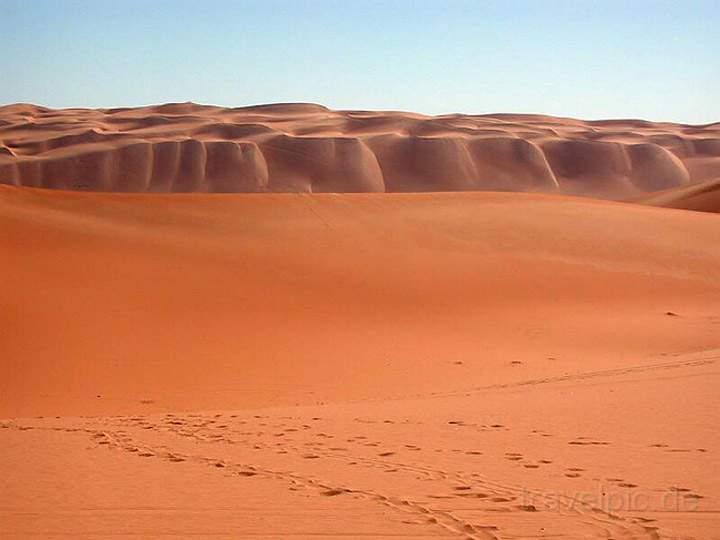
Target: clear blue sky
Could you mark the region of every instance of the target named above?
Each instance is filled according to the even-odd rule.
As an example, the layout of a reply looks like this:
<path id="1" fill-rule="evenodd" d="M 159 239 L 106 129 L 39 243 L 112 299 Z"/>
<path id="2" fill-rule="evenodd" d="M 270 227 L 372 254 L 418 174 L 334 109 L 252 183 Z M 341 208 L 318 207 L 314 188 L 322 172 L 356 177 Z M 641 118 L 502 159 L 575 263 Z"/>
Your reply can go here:
<path id="1" fill-rule="evenodd" d="M 101 107 L 187 101 L 233 106 L 258 103 L 294 101 L 318 102 L 334 108 L 388 109 L 438 113 L 534 112 L 588 118 L 628 117 L 696 123 L 720 121 L 720 1 L 585 0 L 409 1 L 327 0 L 142 0 L 0 0 L 0 103 L 31 102 L 53 107 Z"/>

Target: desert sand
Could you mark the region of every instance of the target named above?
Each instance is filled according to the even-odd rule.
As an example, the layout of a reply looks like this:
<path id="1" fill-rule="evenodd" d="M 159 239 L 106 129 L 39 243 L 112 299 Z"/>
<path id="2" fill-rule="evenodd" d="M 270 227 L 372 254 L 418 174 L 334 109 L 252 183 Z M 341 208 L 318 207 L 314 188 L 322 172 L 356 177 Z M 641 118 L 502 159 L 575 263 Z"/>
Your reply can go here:
<path id="1" fill-rule="evenodd" d="M 627 121 L 594 122 L 512 115 L 433 117 L 403 113 L 335 112 L 309 105 L 225 109 L 185 104 L 138 109 L 54 111 L 33 106 L 5 106 L 0 134 L 5 154 L 0 199 L 0 538 L 239 538 L 702 539 L 720 539 L 720 394 L 720 225 L 717 200 L 718 126 L 695 127 Z M 261 191 L 265 193 L 149 193 L 145 191 Z"/>
<path id="2" fill-rule="evenodd" d="M 720 212 L 720 177 L 715 179 L 703 181 L 685 186 L 663 190 L 637 198 L 633 202 L 671 208 L 710 212 Z"/>
<path id="3" fill-rule="evenodd" d="M 0 183 L 28 186 L 101 191 L 150 192 L 410 192 L 488 190 L 545 192 L 622 199 L 720 177 L 720 123 L 698 126 L 630 120 L 587 121 L 538 115 L 503 114 L 430 116 L 403 112 L 335 111 L 316 104 L 281 104 L 231 108 L 185 103 L 176 103 L 156 106 L 110 109 L 50 109 L 25 103 L 0 107 Z"/>

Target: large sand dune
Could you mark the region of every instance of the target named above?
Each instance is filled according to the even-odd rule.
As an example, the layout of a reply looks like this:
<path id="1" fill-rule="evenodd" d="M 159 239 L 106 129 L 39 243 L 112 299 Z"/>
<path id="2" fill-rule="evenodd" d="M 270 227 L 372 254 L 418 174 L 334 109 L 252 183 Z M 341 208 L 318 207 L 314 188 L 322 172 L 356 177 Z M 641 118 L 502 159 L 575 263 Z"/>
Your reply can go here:
<path id="1" fill-rule="evenodd" d="M 717 478 L 720 339 L 720 224 L 717 215 L 553 195 L 496 193 L 167 195 L 83 193 L 0 186 L 0 339 L 0 496 L 0 536 L 6 538 L 52 537 L 233 538 L 539 538 L 717 539 L 720 487 Z M 339 186 L 316 155 L 332 156 L 339 171 L 357 170 L 356 182 L 382 190 L 389 180 L 367 176 L 390 153 L 399 187 L 409 187 L 402 164 L 416 144 L 448 166 L 472 168 L 484 151 L 482 142 L 446 137 L 434 141 L 385 133 L 372 142 L 353 138 L 332 143 L 331 126 L 397 132 L 400 120 L 429 128 L 436 120 L 401 116 L 339 115 L 309 106 L 241 111 L 265 124 L 269 115 L 312 116 L 327 123 L 322 139 L 275 134 L 272 151 L 249 142 L 227 150 L 241 166 L 257 167 L 262 154 L 269 171 L 283 170 L 285 186 Z M 548 154 L 568 178 L 586 174 L 570 165 L 591 143 L 541 145 L 505 135 L 483 161 L 505 168 L 504 151 L 540 168 Z M 233 115 L 226 111 L 179 105 L 145 111 L 77 112 L 100 118 L 137 116 L 143 130 L 152 131 L 147 118 L 169 118 L 158 125 L 165 139 L 176 115 Z M 621 165 L 587 158 L 617 185 Z M 196 148 L 203 157 L 212 143 L 160 142 L 154 148 Z M 442 157 L 444 149 L 469 149 L 466 166 Z M 148 141 L 125 153 L 142 168 Z M 292 178 L 295 143 L 307 168 Z M 654 152 L 640 147 L 636 158 L 655 167 Z M 208 180 L 199 176 L 181 185 L 208 190 Z M 122 154 L 115 141 L 99 143 L 110 156 Z M 527 122 L 499 116 L 488 123 Z M 677 155 L 664 161 L 680 168 Z M 548 185 L 563 178 L 547 173 Z"/>
<path id="2" fill-rule="evenodd" d="M 0 183 L 39 187 L 128 192 L 407 192 L 492 190 L 554 192 L 610 198 L 623 198 L 685 185 L 720 176 L 720 124 L 697 126 L 629 120 L 585 121 L 536 115 L 454 115 L 432 116 L 399 112 L 335 111 L 313 104 L 276 104 L 232 109 L 186 103 L 145 107 L 98 110 L 84 109 L 54 109 L 20 104 L 0 107 Z"/>

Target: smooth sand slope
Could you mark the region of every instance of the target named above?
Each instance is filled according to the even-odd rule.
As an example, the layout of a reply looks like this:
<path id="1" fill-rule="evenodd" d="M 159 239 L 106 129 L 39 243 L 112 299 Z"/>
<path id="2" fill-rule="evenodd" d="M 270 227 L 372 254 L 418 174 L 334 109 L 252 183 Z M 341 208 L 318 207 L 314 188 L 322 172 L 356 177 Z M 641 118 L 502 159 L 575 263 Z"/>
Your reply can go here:
<path id="1" fill-rule="evenodd" d="M 314 104 L 280 104 L 233 108 L 181 103 L 136 108 L 55 110 L 24 103 L 0 107 L 0 183 L 80 190 L 138 192 L 406 192 L 488 190 L 563 193 L 617 199 L 683 186 L 720 176 L 720 123 L 699 126 L 629 120 L 586 121 L 537 115 L 502 114 L 429 116 L 400 112 L 334 111 Z"/>
<path id="2" fill-rule="evenodd" d="M 720 212 L 720 178 L 658 192 L 635 200 L 635 202 L 657 206 L 707 212 Z"/>
<path id="3" fill-rule="evenodd" d="M 0 535 L 4 538 L 60 537 L 215 538 L 418 537 L 477 538 L 718 538 L 720 502 L 718 412 L 720 345 L 720 223 L 714 214 L 547 195 L 485 193 L 168 195 L 81 193 L 0 186 L 0 301 L 3 305 L 0 345 Z"/>

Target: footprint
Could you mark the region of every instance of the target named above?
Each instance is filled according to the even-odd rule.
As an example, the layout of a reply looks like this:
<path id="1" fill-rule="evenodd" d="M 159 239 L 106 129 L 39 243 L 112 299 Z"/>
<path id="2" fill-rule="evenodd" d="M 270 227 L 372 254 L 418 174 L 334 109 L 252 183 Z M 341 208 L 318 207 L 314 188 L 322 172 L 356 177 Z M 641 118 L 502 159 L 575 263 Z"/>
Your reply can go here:
<path id="1" fill-rule="evenodd" d="M 474 492 L 472 493 L 459 493 L 458 496 L 463 497 L 473 498 L 477 498 L 481 499 L 489 497 L 489 495 L 485 493 L 479 492 Z"/>
<path id="2" fill-rule="evenodd" d="M 345 489 L 329 489 L 322 492 L 321 491 L 321 495 L 330 497 L 332 496 L 336 496 L 347 492 L 347 490 Z"/>

